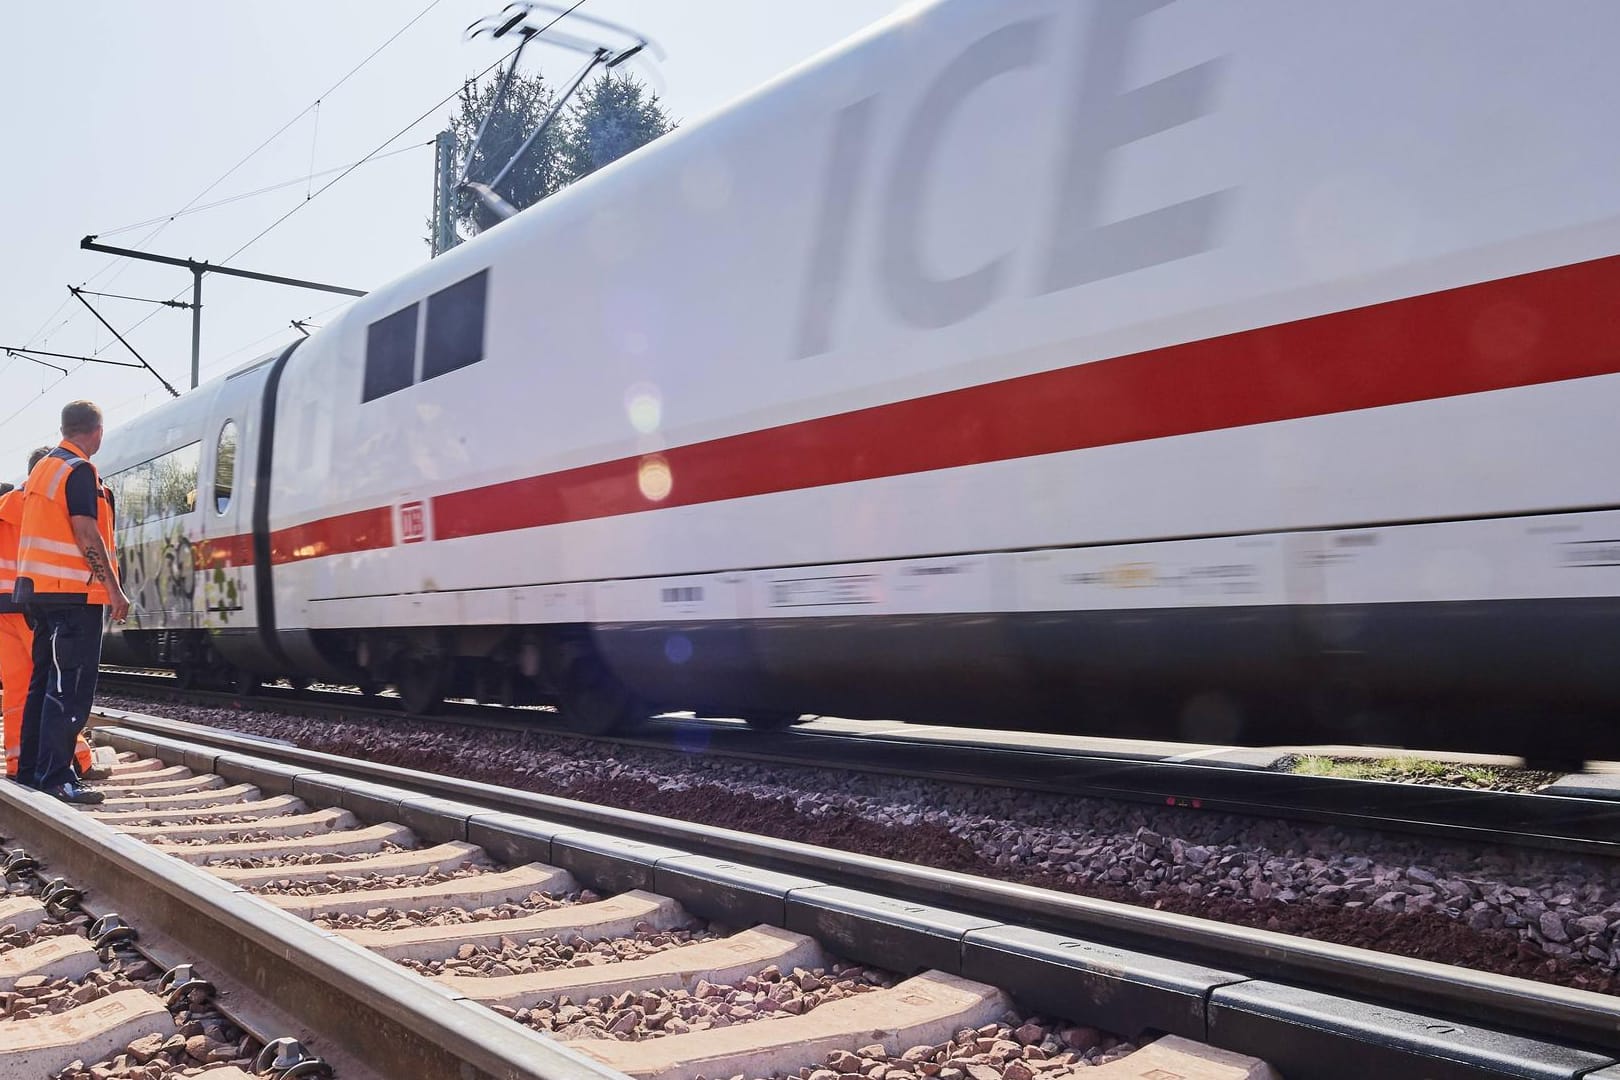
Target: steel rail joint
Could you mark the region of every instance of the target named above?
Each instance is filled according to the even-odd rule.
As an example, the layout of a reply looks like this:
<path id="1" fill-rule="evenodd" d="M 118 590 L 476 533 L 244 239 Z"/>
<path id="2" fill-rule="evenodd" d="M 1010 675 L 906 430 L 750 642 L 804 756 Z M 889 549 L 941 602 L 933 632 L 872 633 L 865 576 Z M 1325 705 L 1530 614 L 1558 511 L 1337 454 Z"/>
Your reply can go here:
<path id="1" fill-rule="evenodd" d="M 131 750 L 179 749 L 177 739 L 193 739 L 242 757 L 246 755 L 464 801 L 476 821 L 478 807 L 539 817 L 553 825 L 610 832 L 659 845 L 680 845 L 695 854 L 744 861 L 759 868 L 813 876 L 822 881 L 933 905 L 952 903 L 959 911 L 1188 961 L 1228 968 L 1239 963 L 1250 978 L 1268 978 L 1512 1030 L 1544 1038 L 1557 1037 L 1620 1052 L 1620 998 L 1549 984 L 1132 905 L 725 829 L 372 762 L 364 762 L 184 722 L 107 709 L 96 711 L 138 727 L 100 727 L 98 734 Z"/>
<path id="2" fill-rule="evenodd" d="M 52 797 L 0 782 L 0 830 L 22 837 L 53 873 L 64 874 L 91 893 L 138 902 L 140 921 L 194 949 L 197 963 L 228 973 L 325 1041 L 362 1056 L 385 1076 L 452 1078 L 459 1080 L 627 1080 L 622 1074 L 524 1028 L 369 951 L 261 901 L 245 891 L 66 807 Z"/>

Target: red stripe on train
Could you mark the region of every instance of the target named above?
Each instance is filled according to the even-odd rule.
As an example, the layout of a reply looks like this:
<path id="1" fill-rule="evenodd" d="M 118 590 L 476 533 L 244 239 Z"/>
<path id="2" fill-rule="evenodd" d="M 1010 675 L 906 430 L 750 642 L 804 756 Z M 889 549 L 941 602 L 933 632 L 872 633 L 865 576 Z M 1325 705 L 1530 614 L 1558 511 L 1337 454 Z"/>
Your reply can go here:
<path id="1" fill-rule="evenodd" d="M 388 506 L 357 511 L 277 530 L 271 534 L 270 547 L 271 563 L 280 564 L 391 546 L 393 542 L 392 510 Z"/>
<path id="2" fill-rule="evenodd" d="M 223 537 L 207 538 L 199 542 L 194 548 L 195 565 L 199 569 L 252 566 L 254 562 L 252 538 L 248 533 Z"/>
<path id="3" fill-rule="evenodd" d="M 671 484 L 667 497 L 653 502 L 641 491 L 640 472 L 648 458 L 632 457 L 440 495 L 433 500 L 434 537 L 447 539 L 964 466 L 1611 373 L 1620 370 L 1620 322 L 1612 314 L 1613 297 L 1620 295 L 1620 256 L 1578 264 L 957 390 L 674 448 L 660 454 Z"/>
<path id="4" fill-rule="evenodd" d="M 432 499 L 435 540 L 465 537 L 1300 418 L 1620 372 L 1620 322 L 1610 315 L 1613 296 L 1620 295 L 1620 255 L 1482 283 L 672 448 L 651 459 L 636 456 L 444 494 Z M 278 531 L 272 538 L 272 561 L 278 563 L 387 546 L 393 543 L 392 508 L 384 507 L 318 520 Z M 668 470 L 669 493 L 658 501 L 644 495 L 644 467 Z"/>

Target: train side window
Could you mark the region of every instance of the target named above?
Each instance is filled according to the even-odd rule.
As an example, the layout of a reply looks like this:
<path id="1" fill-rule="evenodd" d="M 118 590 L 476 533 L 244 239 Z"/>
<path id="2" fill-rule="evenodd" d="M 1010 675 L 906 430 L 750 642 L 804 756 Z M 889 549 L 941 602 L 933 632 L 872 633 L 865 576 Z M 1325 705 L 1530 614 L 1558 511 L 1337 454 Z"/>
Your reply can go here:
<path id="1" fill-rule="evenodd" d="M 233 495 L 237 445 L 236 423 L 232 420 L 227 420 L 220 430 L 216 450 L 216 468 L 214 482 L 214 497 L 216 513 L 222 515 L 229 509 Z"/>
<path id="2" fill-rule="evenodd" d="M 414 375 L 418 304 L 413 304 L 368 326 L 362 402 L 368 402 L 412 385 Z"/>
<path id="3" fill-rule="evenodd" d="M 188 514 L 196 509 L 197 492 L 201 454 L 201 442 L 193 442 L 163 455 L 148 462 L 147 519 L 169 518 Z"/>
<path id="4" fill-rule="evenodd" d="M 426 380 L 476 363 L 483 358 L 488 271 L 484 270 L 428 297 L 421 379 Z"/>
<path id="5" fill-rule="evenodd" d="M 120 527 L 138 525 L 148 517 L 148 494 L 150 483 L 150 463 L 144 463 L 125 470 L 108 479 L 114 491 L 117 523 Z"/>

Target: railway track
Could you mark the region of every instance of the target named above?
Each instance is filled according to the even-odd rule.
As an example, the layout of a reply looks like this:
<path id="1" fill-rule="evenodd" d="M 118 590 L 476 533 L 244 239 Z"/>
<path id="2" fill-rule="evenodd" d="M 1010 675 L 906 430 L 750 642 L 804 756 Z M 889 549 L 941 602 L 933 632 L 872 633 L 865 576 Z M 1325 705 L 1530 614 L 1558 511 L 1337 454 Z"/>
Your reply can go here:
<path id="1" fill-rule="evenodd" d="M 488 1013 L 253 897 L 226 880 L 171 857 L 117 824 L 134 807 L 160 800 L 182 805 L 211 780 L 174 781 L 156 762 L 123 762 L 105 788 L 109 798 L 96 813 L 65 812 L 62 803 L 10 783 L 0 784 L 0 828 L 7 839 L 6 879 L 13 893 L 0 911 L 7 947 L 0 947 L 0 983 L 6 1018 L 0 1021 L 0 1078 L 188 1076 L 203 1070 L 213 1080 L 260 1076 L 383 1079 L 418 1076 L 480 1078 L 545 1076 L 583 1080 L 617 1075 L 546 1040 L 522 1037 Z"/>
<path id="2" fill-rule="evenodd" d="M 553 724 L 544 727 L 546 735 L 681 753 L 693 751 L 759 762 L 873 772 L 1182 807 L 1190 811 L 1226 812 L 1408 833 L 1446 839 L 1609 856 L 1620 855 L 1620 801 L 1555 794 L 1473 790 L 1445 786 L 1301 775 L 1202 761 L 1159 760 L 1041 748 L 916 740 L 900 734 L 847 734 L 800 729 L 778 733 L 747 730 L 734 723 L 659 718 L 638 732 L 606 736 L 577 736 Z M 333 691 L 293 691 L 267 686 L 256 700 L 283 713 L 321 717 L 371 719 L 401 716 L 398 700 Z M 103 674 L 103 687 L 187 702 L 224 705 L 242 702 L 242 696 L 218 691 L 178 690 L 170 676 L 120 670 Z M 440 716 L 417 721 L 509 731 L 532 730 L 538 722 L 534 710 L 451 702 Z"/>
<path id="3" fill-rule="evenodd" d="M 1062 1076 L 1062 1056 L 1106 1031 L 1149 1048 L 1104 1066 L 1123 1076 L 1252 1076 L 1317 1077 L 1620 1077 L 1620 1002 L 1609 997 L 1067 895 L 357 761 L 176 723 L 166 736 L 115 719 L 99 736 L 130 756 L 109 786 L 140 805 L 108 803 L 99 814 L 65 814 L 36 796 L 0 792 L 5 831 L 38 817 L 147 863 L 153 880 L 194 884 L 214 873 L 208 889 L 276 914 L 238 928 L 265 937 L 314 915 L 344 951 L 406 978 L 405 963 L 436 978 L 438 999 L 482 1017 L 512 1040 L 549 1026 L 569 1052 L 636 1075 L 836 1077 L 842 1075 L 1001 1077 Z M 880 972 L 863 993 L 762 1022 L 666 1034 L 641 1029 L 667 1007 L 753 985 L 752 1020 L 784 979 L 808 985 L 849 973 L 852 964 Z M 906 997 L 919 1010 L 950 1001 L 969 1011 L 910 1029 L 878 1007 Z M 616 937 L 619 963 L 574 965 L 580 951 Z M 568 1039 L 568 1027 L 594 1016 L 618 1039 Z M 553 1058 L 510 1075 L 589 1075 Z M 624 953 L 627 918 L 649 952 Z M 274 981 L 293 998 L 303 997 L 304 974 Z M 849 1012 L 857 1021 L 852 1031 L 822 1031 Z"/>

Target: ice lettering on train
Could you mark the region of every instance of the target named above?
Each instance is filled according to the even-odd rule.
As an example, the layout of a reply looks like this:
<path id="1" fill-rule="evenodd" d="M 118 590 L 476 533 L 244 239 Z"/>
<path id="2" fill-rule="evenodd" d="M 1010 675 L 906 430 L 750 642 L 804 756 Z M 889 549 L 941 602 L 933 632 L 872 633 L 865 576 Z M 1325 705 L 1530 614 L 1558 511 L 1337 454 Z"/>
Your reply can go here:
<path id="1" fill-rule="evenodd" d="M 900 141 L 885 197 L 879 265 L 882 291 L 894 313 L 913 327 L 936 329 L 955 324 L 987 307 L 1001 292 L 1012 252 L 999 255 L 975 269 L 952 278 L 932 278 L 923 267 L 921 255 L 927 182 L 934 173 L 935 154 L 951 121 L 975 90 L 998 77 L 1034 64 L 1039 57 L 1047 20 L 1030 20 L 1005 27 L 978 40 L 947 65 L 923 96 Z"/>
<path id="2" fill-rule="evenodd" d="M 1046 248 L 1034 291 L 1046 294 L 1188 257 L 1214 248 L 1230 190 L 1214 192 L 1118 221 L 1103 221 L 1100 208 L 1116 150 L 1210 114 L 1222 63 L 1216 58 L 1131 90 L 1123 90 L 1123 58 L 1130 54 L 1139 18 L 1175 0 L 1112 0 L 1092 5 L 1081 22 L 1081 46 L 1067 112 L 1061 114 L 1063 141 Z M 1015 251 L 1004 252 L 963 275 L 947 278 L 929 277 L 920 260 L 926 192 L 937 150 L 960 110 L 978 88 L 1001 76 L 1044 63 L 1051 18 L 1018 21 L 979 38 L 944 65 L 905 123 L 885 183 L 877 257 L 878 293 L 898 320 L 922 329 L 947 328 L 980 312 L 1004 296 Z M 817 214 L 794 349 L 796 359 L 833 350 L 832 324 L 845 287 L 875 115 L 883 100 L 879 93 L 846 106 L 835 117 L 821 203 Z"/>
<path id="3" fill-rule="evenodd" d="M 1213 248 L 1223 203 L 1230 192 L 1215 192 L 1112 223 L 1100 217 L 1110 155 L 1131 143 L 1185 124 L 1209 113 L 1222 61 L 1210 60 L 1135 89 L 1123 91 L 1123 69 L 1135 21 L 1171 0 L 1109 0 L 1094 4 L 1082 25 L 1081 55 L 1065 130 L 1068 137 L 1053 214 L 1053 244 L 1047 253 L 1041 291 L 1046 294 L 1184 258 Z"/>

